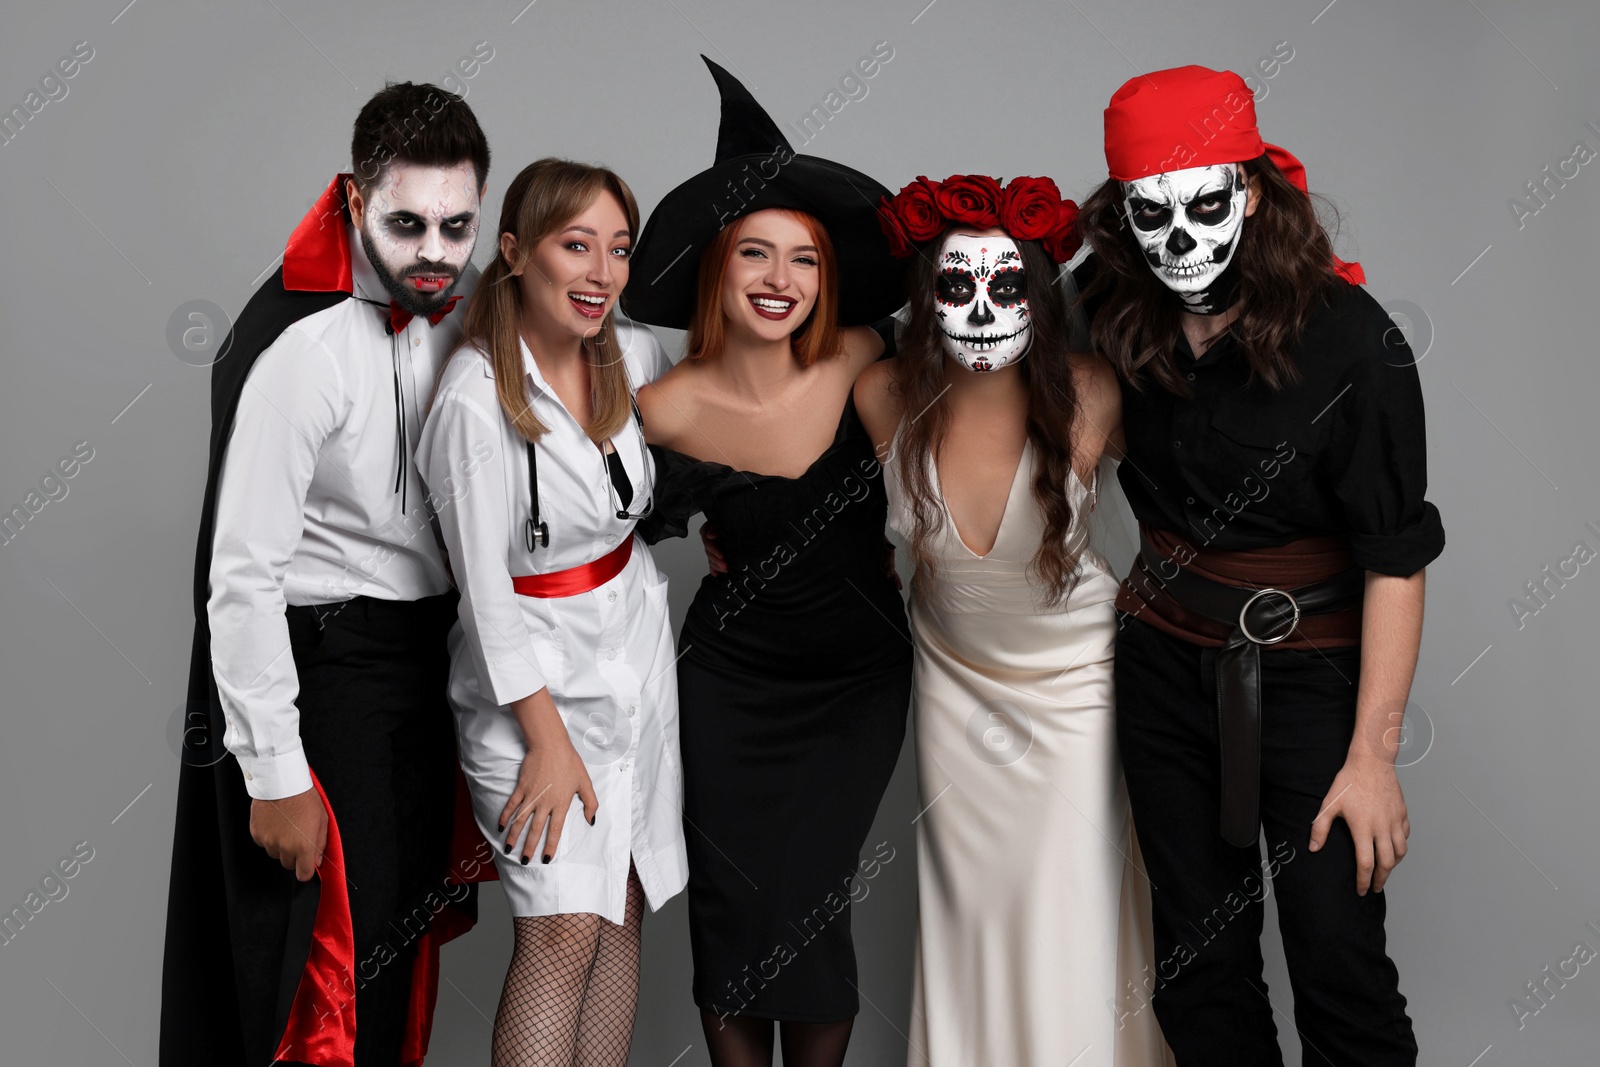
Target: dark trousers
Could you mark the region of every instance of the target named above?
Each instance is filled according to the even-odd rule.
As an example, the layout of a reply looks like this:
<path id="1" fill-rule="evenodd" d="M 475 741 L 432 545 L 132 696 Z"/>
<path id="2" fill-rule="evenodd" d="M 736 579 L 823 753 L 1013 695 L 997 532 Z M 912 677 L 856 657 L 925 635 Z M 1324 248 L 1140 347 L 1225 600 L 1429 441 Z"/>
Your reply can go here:
<path id="1" fill-rule="evenodd" d="M 1138 838 L 1153 886 L 1155 946 L 1154 1010 L 1180 1066 L 1275 1067 L 1282 1064 L 1260 949 L 1267 875 L 1278 895 L 1279 920 L 1305 1065 L 1343 1067 L 1414 1066 L 1418 1052 L 1394 965 L 1385 953 L 1384 894 L 1357 895 L 1354 845 L 1347 824 L 1338 819 L 1320 852 L 1308 851 L 1310 828 L 1348 751 L 1354 728 L 1360 649 L 1262 650 L 1261 817 L 1268 848 L 1264 863 L 1259 845 L 1235 849 L 1219 835 L 1220 785 L 1214 649 L 1201 648 L 1122 613 L 1115 662 L 1118 737 Z"/>
<path id="2" fill-rule="evenodd" d="M 416 943 L 432 914 L 422 899 L 432 890 L 442 894 L 448 869 L 456 754 L 452 714 L 445 698 L 449 667 L 446 637 L 455 615 L 455 593 L 410 602 L 359 597 L 345 603 L 287 609 L 292 649 L 300 684 L 300 735 L 308 763 L 322 785 L 341 833 L 355 944 L 354 1009 L 357 1021 L 357 1067 L 392 1067 L 399 1063 Z M 328 878 L 331 867 L 325 859 L 320 874 Z"/>

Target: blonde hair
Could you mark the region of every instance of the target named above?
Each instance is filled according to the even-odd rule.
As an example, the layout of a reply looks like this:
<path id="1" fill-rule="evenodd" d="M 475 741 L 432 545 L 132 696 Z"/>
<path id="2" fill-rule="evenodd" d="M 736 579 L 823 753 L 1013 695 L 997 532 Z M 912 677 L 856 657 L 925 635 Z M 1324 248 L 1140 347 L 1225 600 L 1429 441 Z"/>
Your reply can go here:
<path id="1" fill-rule="evenodd" d="M 498 398 L 504 414 L 524 439 L 536 443 L 548 429 L 534 415 L 527 396 L 520 335 L 521 291 L 514 271 L 525 265 L 540 241 L 558 231 L 609 191 L 624 209 L 630 234 L 639 232 L 639 210 L 628 185 L 612 170 L 557 158 L 543 158 L 527 166 L 513 178 L 505 194 L 497 236 L 497 251 L 469 300 L 465 311 L 463 344 L 474 343 L 486 352 L 494 374 Z M 591 439 L 600 443 L 622 430 L 631 414 L 631 389 L 616 338 L 615 308 L 603 318 L 599 332 L 583 344 L 584 357 L 591 367 L 592 415 L 584 430 Z M 516 237 L 518 262 L 508 262 L 498 247 L 498 235 L 507 233 Z"/>

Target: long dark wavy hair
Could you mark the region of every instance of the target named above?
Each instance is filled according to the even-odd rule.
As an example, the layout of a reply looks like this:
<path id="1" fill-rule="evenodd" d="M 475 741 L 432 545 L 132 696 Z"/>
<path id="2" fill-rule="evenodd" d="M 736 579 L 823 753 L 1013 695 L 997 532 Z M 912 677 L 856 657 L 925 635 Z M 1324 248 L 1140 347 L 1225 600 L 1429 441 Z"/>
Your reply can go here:
<path id="1" fill-rule="evenodd" d="M 1337 223 L 1337 213 L 1324 199 L 1315 202 L 1287 179 L 1267 155 L 1242 163 L 1247 178 L 1256 181 L 1260 196 L 1255 213 L 1245 220 L 1238 244 L 1240 316 L 1229 326 L 1249 366 L 1252 380 L 1258 376 L 1274 391 L 1299 378 L 1290 351 L 1318 306 L 1325 302 L 1338 277 L 1334 274 L 1332 241 L 1318 216 L 1318 207 Z M 1143 371 L 1170 392 L 1187 396 L 1190 392 L 1173 353 L 1182 334 L 1180 300 L 1151 270 L 1124 214 L 1123 182 L 1109 178 L 1083 203 L 1079 223 L 1101 266 L 1080 298 L 1090 306 L 1099 305 L 1090 330 L 1093 344 L 1135 388 L 1142 388 Z"/>
<path id="2" fill-rule="evenodd" d="M 1026 275 L 1027 300 L 1034 337 L 1021 365 L 1028 396 L 1027 435 L 1037 458 L 1031 493 L 1044 515 L 1045 532 L 1032 564 L 1051 602 L 1062 602 L 1075 584 L 1081 541 L 1068 541 L 1075 511 L 1065 489 L 1072 473 L 1073 429 L 1078 409 L 1078 397 L 1068 356 L 1068 308 L 1061 289 L 1055 284 L 1058 269 L 1037 240 L 1017 241 Z M 936 313 L 937 255 L 945 236 L 941 235 L 919 246 L 908 275 L 910 319 L 899 346 L 902 371 L 893 389 L 903 399 L 906 414 L 896 455 L 891 457 L 908 498 L 914 526 L 909 547 L 914 561 L 931 578 L 938 573 L 928 543 L 945 518 L 929 474 L 950 425 L 946 373 L 972 373 L 961 369 L 951 371 Z"/>

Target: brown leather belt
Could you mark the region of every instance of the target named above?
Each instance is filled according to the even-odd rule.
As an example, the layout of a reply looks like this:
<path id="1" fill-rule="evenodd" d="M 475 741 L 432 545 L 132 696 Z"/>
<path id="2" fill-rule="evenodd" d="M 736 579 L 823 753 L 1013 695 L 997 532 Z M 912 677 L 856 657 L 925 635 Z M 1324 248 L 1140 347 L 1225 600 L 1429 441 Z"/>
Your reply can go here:
<path id="1" fill-rule="evenodd" d="M 1222 625 L 1228 630 L 1216 661 L 1216 692 L 1221 764 L 1221 832 L 1224 839 L 1236 847 L 1255 847 L 1259 833 L 1260 735 L 1262 713 L 1260 687 L 1260 647 L 1280 642 L 1292 634 L 1303 616 L 1346 610 L 1360 603 L 1365 589 L 1365 571 L 1355 566 L 1326 580 L 1288 590 L 1272 588 L 1243 588 L 1215 582 L 1178 566 L 1172 577 L 1161 577 L 1147 561 L 1163 558 L 1141 533 L 1141 549 L 1135 569 L 1188 610 Z"/>

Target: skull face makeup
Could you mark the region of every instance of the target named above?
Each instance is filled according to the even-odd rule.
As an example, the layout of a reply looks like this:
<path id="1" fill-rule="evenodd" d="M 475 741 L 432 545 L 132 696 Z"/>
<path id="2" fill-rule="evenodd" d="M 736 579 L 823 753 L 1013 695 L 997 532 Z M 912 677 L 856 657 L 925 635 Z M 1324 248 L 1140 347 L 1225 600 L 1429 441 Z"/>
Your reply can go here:
<path id="1" fill-rule="evenodd" d="M 1189 312 L 1208 316 L 1227 312 L 1236 291 L 1238 271 L 1234 258 L 1247 204 L 1247 190 L 1242 169 L 1236 164 L 1221 164 L 1166 172 L 1123 183 L 1127 216 L 1149 265 L 1163 283 L 1179 294 Z"/>
<path id="2" fill-rule="evenodd" d="M 475 173 L 471 162 L 464 161 L 452 167 L 428 166 L 402 162 L 392 163 L 364 194 L 360 231 L 365 253 L 388 292 L 398 305 L 414 315 L 427 315 L 443 307 L 458 283 L 472 253 L 479 225 L 480 205 Z"/>
<path id="3" fill-rule="evenodd" d="M 936 289 L 937 312 L 946 353 L 969 370 L 980 372 L 997 370 L 1023 358 L 1033 337 L 1027 301 L 1027 276 L 1017 244 L 1009 237 L 955 233 L 947 237 L 939 253 Z"/>

